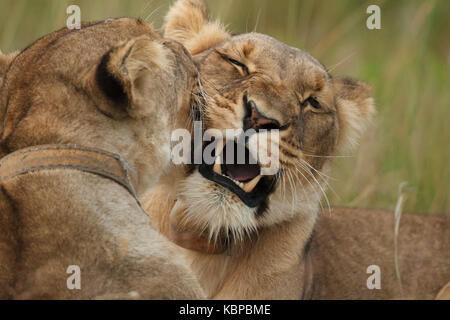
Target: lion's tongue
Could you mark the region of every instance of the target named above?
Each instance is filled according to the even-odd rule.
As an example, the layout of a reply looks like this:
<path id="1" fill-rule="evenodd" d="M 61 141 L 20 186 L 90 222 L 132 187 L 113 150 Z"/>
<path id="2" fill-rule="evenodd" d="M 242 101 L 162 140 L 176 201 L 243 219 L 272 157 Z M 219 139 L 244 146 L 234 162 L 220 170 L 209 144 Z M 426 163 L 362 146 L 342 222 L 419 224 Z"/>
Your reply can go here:
<path id="1" fill-rule="evenodd" d="M 226 169 L 226 175 L 235 180 L 240 182 L 244 182 L 248 181 L 252 179 L 260 174 L 260 166 L 257 164 L 227 164 L 225 165 Z"/>

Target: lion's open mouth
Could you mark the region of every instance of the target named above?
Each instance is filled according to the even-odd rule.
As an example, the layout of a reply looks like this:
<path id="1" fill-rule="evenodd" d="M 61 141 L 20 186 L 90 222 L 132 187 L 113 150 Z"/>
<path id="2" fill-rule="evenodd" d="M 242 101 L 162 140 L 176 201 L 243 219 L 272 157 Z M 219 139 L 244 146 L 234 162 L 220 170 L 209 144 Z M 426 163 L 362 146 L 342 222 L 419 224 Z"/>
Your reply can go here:
<path id="1" fill-rule="evenodd" d="M 209 165 L 205 164 L 200 165 L 199 170 L 203 177 L 225 187 L 234 193 L 249 207 L 257 207 L 264 201 L 272 190 L 275 180 L 275 176 L 267 176 L 261 175 L 261 167 L 252 156 L 246 147 L 238 146 L 234 141 L 230 141 L 225 145 L 220 142 L 216 148 L 216 156 L 214 164 Z M 231 156 L 226 154 L 231 150 L 235 151 Z M 239 152 L 242 152 L 239 158 Z"/>

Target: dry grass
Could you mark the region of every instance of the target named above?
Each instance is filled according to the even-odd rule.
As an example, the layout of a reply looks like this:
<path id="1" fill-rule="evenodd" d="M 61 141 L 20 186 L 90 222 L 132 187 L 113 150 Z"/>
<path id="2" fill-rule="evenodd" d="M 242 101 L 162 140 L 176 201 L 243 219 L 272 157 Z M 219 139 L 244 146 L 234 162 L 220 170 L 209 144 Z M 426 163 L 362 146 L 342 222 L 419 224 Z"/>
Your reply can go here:
<path id="1" fill-rule="evenodd" d="M 404 212 L 435 213 L 450 213 L 450 149 L 448 145 L 450 141 L 450 118 L 449 69 L 450 55 L 449 31 L 450 2 L 446 0 L 436 1 L 393 0 L 389 1 L 331 0 L 287 0 L 281 1 L 257 0 L 229 1 L 208 1 L 213 15 L 221 18 L 233 32 L 257 31 L 269 34 L 291 45 L 304 49 L 317 57 L 336 74 L 353 76 L 369 82 L 374 88 L 378 111 L 375 125 L 364 138 L 360 150 L 350 158 L 337 159 L 332 184 L 339 196 L 329 193 L 332 204 L 365 207 L 395 208 L 398 184 L 406 180 L 414 191 L 409 194 L 404 206 Z M 64 25 L 66 18 L 65 8 L 70 4 L 79 4 L 82 11 L 82 20 L 101 20 L 109 17 L 128 16 L 146 18 L 158 27 L 169 5 L 168 1 L 126 0 L 65 1 L 61 0 L 0 0 L 0 48 L 5 52 L 23 48 L 35 39 Z M 368 30 L 365 26 L 367 6 L 373 3 L 381 6 L 382 30 Z"/>

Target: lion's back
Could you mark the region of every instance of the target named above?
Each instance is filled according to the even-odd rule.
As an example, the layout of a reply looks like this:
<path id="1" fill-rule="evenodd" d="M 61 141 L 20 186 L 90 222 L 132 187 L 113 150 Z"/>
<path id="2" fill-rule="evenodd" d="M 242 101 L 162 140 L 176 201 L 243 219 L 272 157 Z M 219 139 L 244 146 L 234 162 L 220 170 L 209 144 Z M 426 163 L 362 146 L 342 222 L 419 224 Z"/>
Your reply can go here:
<path id="1" fill-rule="evenodd" d="M 312 240 L 311 251 L 314 263 L 314 280 L 315 286 L 314 295 L 318 298 L 365 298 L 370 299 L 383 298 L 402 298 L 400 287 L 396 274 L 394 243 L 395 235 L 395 221 L 393 212 L 382 210 L 371 210 L 351 208 L 332 208 L 331 212 L 325 209 L 318 220 Z M 447 216 L 405 214 L 401 217 L 398 235 L 398 265 L 402 279 L 403 297 L 410 298 L 433 298 L 438 292 L 450 279 L 450 220 Z M 379 266 L 381 275 L 381 289 L 367 289 L 367 280 L 371 274 L 366 269 L 372 265 Z"/>

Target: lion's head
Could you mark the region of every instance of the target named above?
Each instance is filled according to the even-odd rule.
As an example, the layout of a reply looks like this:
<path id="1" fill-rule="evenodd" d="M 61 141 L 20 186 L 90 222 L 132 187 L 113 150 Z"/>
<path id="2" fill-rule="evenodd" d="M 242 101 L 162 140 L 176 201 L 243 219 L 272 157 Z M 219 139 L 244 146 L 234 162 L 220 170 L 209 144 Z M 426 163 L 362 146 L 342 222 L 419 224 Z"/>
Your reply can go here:
<path id="1" fill-rule="evenodd" d="M 4 81 L 0 90 L 0 156 L 28 146 L 44 144 L 66 143 L 98 148 L 120 154 L 134 166 L 139 176 L 138 192 L 145 190 L 158 177 L 154 174 L 168 165 L 170 153 L 170 131 L 184 123 L 189 114 L 190 93 L 197 83 L 197 71 L 191 56 L 184 47 L 175 41 L 161 38 L 152 28 L 140 20 L 123 18 L 84 24 L 80 30 L 64 28 L 40 39 L 18 54 L 7 56 L 0 55 L 0 75 Z"/>
<path id="2" fill-rule="evenodd" d="M 279 143 L 279 168 L 273 175 L 261 175 L 262 164 L 249 164 L 250 152 L 246 151 L 247 162 L 243 164 L 230 163 L 226 160 L 213 164 L 202 164 L 191 167 L 177 186 L 177 203 L 172 211 L 173 219 L 206 232 L 214 239 L 222 234 L 231 235 L 237 239 L 258 229 L 288 220 L 296 215 L 309 215 L 317 209 L 326 186 L 326 176 L 331 157 L 341 151 L 354 144 L 374 111 L 373 102 L 369 86 L 357 80 L 333 77 L 319 61 L 304 51 L 289 46 L 267 35 L 256 33 L 231 35 L 224 30 L 219 23 L 210 21 L 203 0 L 180 0 L 171 8 L 166 18 L 165 37 L 182 42 L 194 56 L 202 79 L 204 101 L 193 107 L 199 111 L 194 113 L 203 123 L 204 129 L 255 129 L 254 138 L 278 129 Z M 226 139 L 216 150 L 216 157 L 224 156 L 221 145 L 237 144 Z"/>

